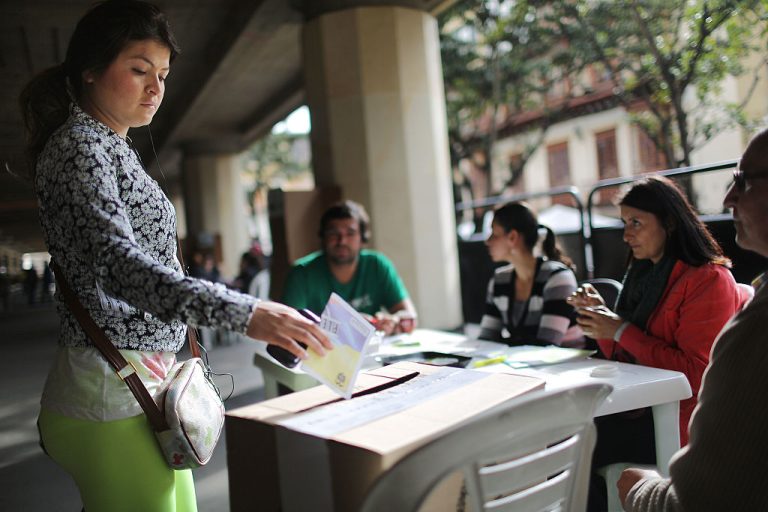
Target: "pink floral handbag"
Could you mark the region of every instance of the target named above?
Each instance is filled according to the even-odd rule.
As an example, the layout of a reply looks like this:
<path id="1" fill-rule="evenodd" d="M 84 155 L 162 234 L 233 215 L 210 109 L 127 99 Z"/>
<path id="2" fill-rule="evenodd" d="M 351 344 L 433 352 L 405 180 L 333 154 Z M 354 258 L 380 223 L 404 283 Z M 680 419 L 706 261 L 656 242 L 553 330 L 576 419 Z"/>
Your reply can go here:
<path id="1" fill-rule="evenodd" d="M 218 390 L 208 377 L 209 373 L 201 358 L 193 358 L 177 364 L 172 368 L 155 397 L 155 402 L 164 414 L 168 429 L 160 431 L 156 429 L 155 433 L 169 466 L 174 469 L 194 468 L 206 464 L 210 459 L 222 431 L 225 411 Z"/>
<path id="2" fill-rule="evenodd" d="M 134 367 L 127 361 L 93 320 L 69 286 L 58 266 L 52 261 L 51 266 L 55 273 L 57 284 L 66 304 L 86 334 L 110 364 L 118 375 L 130 388 L 146 415 L 154 431 L 162 452 L 170 468 L 178 470 L 195 468 L 204 465 L 210 460 L 223 428 L 225 411 L 218 389 L 210 378 L 210 369 L 202 358 L 195 331 L 190 328 L 187 333 L 193 358 L 174 364 L 153 399 L 139 377 Z"/>

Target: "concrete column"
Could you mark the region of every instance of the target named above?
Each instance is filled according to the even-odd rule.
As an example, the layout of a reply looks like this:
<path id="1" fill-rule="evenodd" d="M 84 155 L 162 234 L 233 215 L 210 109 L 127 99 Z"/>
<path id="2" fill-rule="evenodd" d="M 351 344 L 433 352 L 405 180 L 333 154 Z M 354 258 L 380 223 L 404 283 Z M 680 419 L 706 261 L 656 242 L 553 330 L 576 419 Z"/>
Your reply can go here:
<path id="1" fill-rule="evenodd" d="M 187 238 L 193 241 L 202 234 L 218 237 L 222 261 L 219 269 L 224 278 L 230 279 L 238 272 L 240 255 L 250 247 L 250 238 L 247 225 L 248 209 L 245 192 L 242 186 L 237 156 L 233 155 L 198 155 L 186 154 L 183 161 L 184 202 Z"/>
<path id="2" fill-rule="evenodd" d="M 437 328 L 455 327 L 462 322 L 458 261 L 451 184 L 444 95 L 437 23 L 434 17 L 419 10 L 397 7 L 358 7 L 320 15 L 306 24 L 303 33 L 303 44 L 307 99 L 311 114 L 313 163 L 317 186 L 340 186 L 345 197 L 364 203 L 371 216 L 374 247 L 388 255 L 395 263 L 418 308 L 421 326 Z"/>

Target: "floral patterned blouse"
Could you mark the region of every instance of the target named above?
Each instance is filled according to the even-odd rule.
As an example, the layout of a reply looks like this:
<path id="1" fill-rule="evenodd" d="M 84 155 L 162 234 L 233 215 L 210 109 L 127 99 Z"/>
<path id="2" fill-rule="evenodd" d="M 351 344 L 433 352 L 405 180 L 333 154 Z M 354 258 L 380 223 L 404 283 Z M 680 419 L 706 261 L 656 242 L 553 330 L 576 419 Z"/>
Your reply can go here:
<path id="1" fill-rule="evenodd" d="M 73 104 L 68 120 L 52 134 L 38 160 L 35 187 L 39 202 L 41 223 L 49 252 L 92 317 L 136 370 L 150 393 L 154 394 L 175 361 L 175 353 L 185 344 L 186 324 L 224 328 L 241 333 L 245 331 L 258 299 L 229 290 L 223 285 L 186 277 L 176 256 L 176 223 L 174 208 L 157 183 L 145 171 L 137 155 L 127 141 Z M 100 353 L 89 341 L 57 293 L 57 307 L 61 322 L 60 348 L 46 382 L 41 402 L 44 408 L 75 418 L 98 421 L 108 421 L 142 414 L 142 410 L 128 388 L 117 376 Z"/>
<path id="2" fill-rule="evenodd" d="M 129 142 L 73 104 L 69 119 L 53 133 L 38 160 L 35 185 L 40 207 L 40 218 L 49 252 L 93 318 L 119 349 L 176 352 L 184 345 L 186 324 L 220 327 L 243 333 L 257 300 L 252 297 L 229 290 L 224 286 L 184 276 L 176 255 L 176 221 L 173 207 L 155 180 L 148 176 Z M 62 324 L 60 343 L 67 346 L 80 347 L 91 345 L 66 306 L 59 300 L 58 309 Z"/>

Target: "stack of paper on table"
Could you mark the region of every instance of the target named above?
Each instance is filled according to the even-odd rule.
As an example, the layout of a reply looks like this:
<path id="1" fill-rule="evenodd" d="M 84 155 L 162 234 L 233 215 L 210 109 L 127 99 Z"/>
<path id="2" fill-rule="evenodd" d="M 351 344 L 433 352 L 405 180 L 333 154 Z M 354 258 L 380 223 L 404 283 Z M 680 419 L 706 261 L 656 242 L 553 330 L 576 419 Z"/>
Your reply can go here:
<path id="1" fill-rule="evenodd" d="M 504 363 L 515 368 L 548 365 L 562 363 L 586 358 L 594 354 L 597 351 L 591 350 L 561 347 L 557 346 L 529 346 L 510 347 L 506 352 L 506 358 Z"/>

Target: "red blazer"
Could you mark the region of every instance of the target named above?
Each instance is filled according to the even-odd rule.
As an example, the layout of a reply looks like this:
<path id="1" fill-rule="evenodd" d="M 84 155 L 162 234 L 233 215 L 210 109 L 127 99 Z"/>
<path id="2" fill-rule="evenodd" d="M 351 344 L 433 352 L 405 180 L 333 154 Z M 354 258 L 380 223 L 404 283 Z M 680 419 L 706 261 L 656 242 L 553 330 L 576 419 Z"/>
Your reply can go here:
<path id="1" fill-rule="evenodd" d="M 696 268 L 677 260 L 659 304 L 650 316 L 646 332 L 632 323 L 625 329 L 618 344 L 609 339 L 598 340 L 598 345 L 605 356 L 617 360 L 632 360 L 637 364 L 682 372 L 687 376 L 693 392 L 692 398 L 680 402 L 680 434 L 682 447 L 688 443 L 688 422 L 696 404 L 702 377 L 709 360 L 710 353 L 714 340 L 724 325 L 741 307 L 748 297 L 738 288 L 730 272 L 726 267 L 709 263 Z M 624 352 L 632 355 L 629 359 Z"/>

